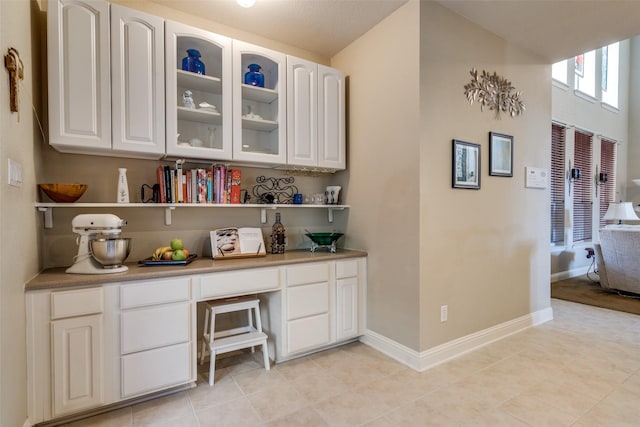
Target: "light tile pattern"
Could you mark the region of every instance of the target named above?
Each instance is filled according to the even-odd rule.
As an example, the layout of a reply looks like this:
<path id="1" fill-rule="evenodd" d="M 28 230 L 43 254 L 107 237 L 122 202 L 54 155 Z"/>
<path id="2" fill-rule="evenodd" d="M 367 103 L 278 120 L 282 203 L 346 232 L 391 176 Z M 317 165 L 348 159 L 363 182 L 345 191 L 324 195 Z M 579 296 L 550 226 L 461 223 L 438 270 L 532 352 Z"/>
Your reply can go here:
<path id="1" fill-rule="evenodd" d="M 640 316 L 552 299 L 555 320 L 514 335 L 421 373 L 416 372 L 360 343 L 351 344 L 274 366 L 270 372 L 263 369 L 260 353 L 246 353 L 221 359 L 217 365 L 215 386 L 209 387 L 204 369 L 196 388 L 69 424 L 68 427 L 209 426 L 359 426 L 376 427 L 399 426 L 571 426 L 580 427 L 640 425 Z"/>

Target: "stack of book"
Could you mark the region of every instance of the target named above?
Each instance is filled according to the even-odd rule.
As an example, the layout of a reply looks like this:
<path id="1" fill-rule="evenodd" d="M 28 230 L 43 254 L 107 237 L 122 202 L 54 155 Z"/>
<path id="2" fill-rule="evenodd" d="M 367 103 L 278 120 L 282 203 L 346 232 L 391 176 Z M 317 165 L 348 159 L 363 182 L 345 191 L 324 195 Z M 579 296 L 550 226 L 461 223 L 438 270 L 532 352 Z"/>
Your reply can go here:
<path id="1" fill-rule="evenodd" d="M 160 203 L 200 203 L 223 204 L 240 204 L 241 170 L 232 168 L 222 164 L 215 164 L 208 168 L 185 169 L 182 160 L 177 160 L 175 169 L 170 166 L 158 166 L 157 171 L 157 179 L 160 190 Z"/>

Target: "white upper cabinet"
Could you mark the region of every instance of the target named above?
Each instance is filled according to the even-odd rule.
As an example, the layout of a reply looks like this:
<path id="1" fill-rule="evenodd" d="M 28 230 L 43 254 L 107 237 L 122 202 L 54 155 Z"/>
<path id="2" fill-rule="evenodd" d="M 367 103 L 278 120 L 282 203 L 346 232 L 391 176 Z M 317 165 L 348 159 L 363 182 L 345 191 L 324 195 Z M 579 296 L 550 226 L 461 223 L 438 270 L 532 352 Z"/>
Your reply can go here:
<path id="1" fill-rule="evenodd" d="M 318 123 L 317 119 L 318 105 L 317 89 L 318 85 L 318 65 L 312 62 L 288 56 L 287 61 L 287 132 L 288 150 L 287 161 L 289 165 L 316 167 L 318 163 L 318 136 L 317 131 Z"/>
<path id="2" fill-rule="evenodd" d="M 148 153 L 158 154 L 157 158 L 164 154 L 165 148 L 164 104 L 164 33 L 163 22 L 161 18 L 138 12 L 116 5 L 111 5 L 112 120 L 113 151 Z"/>
<path id="3" fill-rule="evenodd" d="M 276 165 L 284 165 L 286 161 L 286 83 L 286 55 L 281 53 L 239 41 L 233 40 L 233 156 L 234 160 Z M 245 84 L 245 74 L 250 71 L 248 66 L 256 64 L 259 68 L 259 72 L 263 75 L 264 86 Z"/>
<path id="4" fill-rule="evenodd" d="M 111 149 L 111 122 L 110 99 L 111 95 L 109 39 L 109 3 L 102 1 L 51 0 L 48 4 L 48 67 L 50 144 L 64 152 L 88 152 Z"/>
<path id="5" fill-rule="evenodd" d="M 84 154 L 117 155 L 128 157 L 159 158 L 164 155 L 164 48 L 162 19 L 115 5 L 110 8 L 109 3 L 102 0 L 50 0 L 48 16 L 48 48 L 50 144 L 59 151 Z"/>
<path id="6" fill-rule="evenodd" d="M 232 160 L 232 60 L 231 39 L 172 21 L 167 21 L 165 31 L 166 57 L 166 105 L 167 155 L 200 159 L 221 160 Z M 188 50 L 198 54 L 204 73 L 182 70 L 183 59 L 188 56 Z M 190 93 L 191 101 L 183 99 Z"/>
<path id="7" fill-rule="evenodd" d="M 341 71 L 298 58 L 287 56 L 287 121 L 288 131 L 287 135 L 288 149 L 287 161 L 288 165 L 335 170 L 345 169 L 345 98 L 344 75 Z"/>
<path id="8" fill-rule="evenodd" d="M 345 79 L 344 72 L 318 64 L 318 147 L 319 151 L 318 166 L 324 168 L 329 168 L 338 170 L 346 168 L 345 156 L 346 152 L 346 127 L 345 122 L 346 118 L 345 105 Z"/>

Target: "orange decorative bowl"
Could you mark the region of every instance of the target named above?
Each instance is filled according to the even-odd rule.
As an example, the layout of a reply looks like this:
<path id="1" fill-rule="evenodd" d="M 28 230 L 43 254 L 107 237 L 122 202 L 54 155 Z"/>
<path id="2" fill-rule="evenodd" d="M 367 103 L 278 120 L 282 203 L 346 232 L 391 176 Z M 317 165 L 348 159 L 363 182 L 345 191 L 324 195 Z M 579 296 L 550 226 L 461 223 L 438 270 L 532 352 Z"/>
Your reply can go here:
<path id="1" fill-rule="evenodd" d="M 52 200 L 59 203 L 72 203 L 78 200 L 84 193 L 88 187 L 86 184 L 62 183 L 52 183 L 50 184 L 38 184 L 39 188 Z"/>

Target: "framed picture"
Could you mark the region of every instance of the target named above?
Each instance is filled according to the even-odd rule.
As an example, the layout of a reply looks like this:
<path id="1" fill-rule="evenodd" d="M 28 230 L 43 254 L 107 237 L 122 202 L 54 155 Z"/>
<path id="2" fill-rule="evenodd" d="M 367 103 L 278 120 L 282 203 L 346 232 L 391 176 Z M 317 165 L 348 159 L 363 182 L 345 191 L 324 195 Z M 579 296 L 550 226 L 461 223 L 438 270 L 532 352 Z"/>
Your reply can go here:
<path id="1" fill-rule="evenodd" d="M 457 140 L 453 140 L 453 153 L 452 157 L 453 161 L 452 170 L 452 188 L 476 189 L 480 189 L 480 161 L 481 153 L 479 144 L 465 142 Z"/>
<path id="2" fill-rule="evenodd" d="M 513 175 L 513 137 L 508 135 L 493 132 L 489 132 L 489 175 L 493 176 L 512 177 Z"/>

